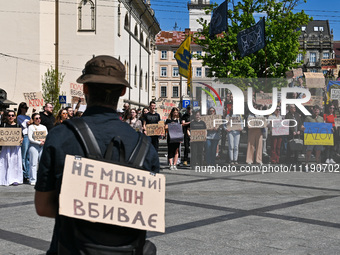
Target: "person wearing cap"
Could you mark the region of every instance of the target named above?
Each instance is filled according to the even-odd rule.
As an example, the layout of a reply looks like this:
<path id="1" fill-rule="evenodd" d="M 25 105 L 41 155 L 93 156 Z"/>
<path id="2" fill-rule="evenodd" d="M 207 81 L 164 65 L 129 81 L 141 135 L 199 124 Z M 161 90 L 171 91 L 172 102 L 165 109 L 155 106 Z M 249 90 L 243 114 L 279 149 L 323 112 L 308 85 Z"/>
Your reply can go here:
<path id="1" fill-rule="evenodd" d="M 321 151 L 323 150 L 323 146 L 321 145 L 307 145 L 306 148 L 306 165 L 309 163 L 313 149 L 315 150 L 315 153 L 316 163 L 319 164 L 321 163 Z M 312 122 L 323 123 L 324 121 L 323 117 L 320 116 L 320 112 L 321 108 L 317 105 L 316 104 L 313 108 L 313 112 L 312 116 L 307 116 L 304 121 L 305 122 Z M 302 129 L 305 130 L 304 126 L 302 126 Z"/>
<path id="2" fill-rule="evenodd" d="M 41 158 L 35 190 L 35 207 L 38 215 L 47 217 L 56 218 L 56 222 L 53 239 L 48 254 L 56 254 L 56 249 L 61 254 L 90 254 L 87 249 L 94 247 L 100 254 L 100 249 L 111 249 L 132 243 L 136 244 L 136 254 L 141 254 L 146 236 L 146 231 L 113 225 L 89 222 L 64 216 L 58 214 L 58 199 L 61 187 L 64 164 L 66 155 L 77 155 L 84 157 L 85 155 L 80 142 L 73 131 L 66 125 L 59 125 L 51 130 L 46 140 L 43 153 Z M 124 95 L 129 84 L 125 79 L 125 67 L 119 60 L 110 56 L 97 56 L 87 62 L 83 74 L 77 79 L 77 83 L 83 83 L 83 90 L 87 104 L 87 108 L 81 118 L 85 121 L 94 134 L 103 156 L 108 145 L 113 137 L 119 136 L 124 145 L 126 158 L 129 158 L 138 141 L 139 134 L 128 125 L 120 120 L 116 111 L 119 97 Z M 149 146 L 143 166 L 143 169 L 159 173 L 159 161 L 157 153 L 153 146 Z M 111 160 L 119 161 L 119 151 L 115 148 Z M 78 237 L 82 230 L 92 234 L 88 240 L 85 236 Z"/>

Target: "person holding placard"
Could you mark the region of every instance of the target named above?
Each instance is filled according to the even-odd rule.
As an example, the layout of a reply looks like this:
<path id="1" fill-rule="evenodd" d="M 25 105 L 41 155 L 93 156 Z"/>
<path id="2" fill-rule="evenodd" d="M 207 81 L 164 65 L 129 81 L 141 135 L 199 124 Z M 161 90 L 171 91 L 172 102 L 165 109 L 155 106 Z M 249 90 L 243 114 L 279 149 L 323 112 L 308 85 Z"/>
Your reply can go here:
<path id="1" fill-rule="evenodd" d="M 28 127 L 32 122 L 30 117 L 26 115 L 28 108 L 26 102 L 21 102 L 19 105 L 17 115 L 17 121 L 20 125 L 22 129 L 23 136 L 23 140 L 21 148 L 23 167 L 23 173 L 24 183 L 28 183 L 29 181 L 29 171 L 30 173 L 29 164 L 29 155 L 28 151 L 29 147 L 28 130 Z"/>
<path id="2" fill-rule="evenodd" d="M 219 141 L 221 137 L 221 133 L 219 127 L 216 126 L 212 129 L 207 131 L 207 138 L 205 146 L 205 157 L 206 163 L 208 166 L 211 165 L 215 165 L 216 158 L 217 154 L 217 149 Z M 210 107 L 208 111 L 208 115 L 216 115 L 216 111 L 214 107 Z"/>
<path id="3" fill-rule="evenodd" d="M 270 162 L 274 164 L 278 164 L 280 161 L 280 156 L 282 139 L 282 135 L 278 134 L 274 132 L 277 127 L 278 126 L 282 126 L 281 121 L 283 120 L 283 116 L 280 115 L 280 108 L 281 107 L 277 106 L 275 112 L 271 115 L 269 116 L 268 120 L 270 121 L 268 126 L 271 134 L 271 151 Z"/>
<path id="4" fill-rule="evenodd" d="M 23 173 L 22 162 L 21 145 L 17 146 L 3 146 L 0 155 L 0 185 L 4 185 L 7 186 L 11 185 L 16 186 L 23 183 Z M 14 110 L 9 110 L 5 115 L 6 122 L 2 123 L 0 127 L 9 128 L 20 128 L 19 124 L 15 123 L 16 116 Z M 22 143 L 22 137 L 20 141 Z"/>
<path id="5" fill-rule="evenodd" d="M 228 121 L 224 128 L 227 132 L 228 136 L 228 140 L 229 156 L 230 164 L 238 164 L 239 145 L 240 141 L 241 132 L 243 128 L 243 119 L 241 115 L 237 114 L 233 114 L 232 108 L 229 112 Z"/>
<path id="6" fill-rule="evenodd" d="M 174 141 L 173 141 L 171 135 L 170 137 L 170 132 L 169 128 L 171 128 L 171 126 L 176 125 L 180 126 L 180 132 L 182 132 L 182 128 L 180 122 L 179 108 L 173 107 L 165 123 L 165 129 L 167 132 L 167 137 L 168 155 L 168 159 L 170 167 L 170 170 L 177 170 L 177 163 L 179 155 L 179 150 L 180 142 Z"/>
<path id="7" fill-rule="evenodd" d="M 336 144 L 337 140 L 337 135 L 335 123 L 335 119 L 337 118 L 336 114 L 334 112 L 335 108 L 334 105 L 328 105 L 327 108 L 327 114 L 326 112 L 323 116 L 324 121 L 327 123 L 332 123 L 332 128 L 334 143 L 335 144 Z M 335 145 L 334 146 L 325 146 L 326 159 L 325 163 L 329 164 L 334 164 L 336 163 L 333 159 L 335 155 Z"/>
<path id="8" fill-rule="evenodd" d="M 319 164 L 321 163 L 321 152 L 323 149 L 323 145 L 307 145 L 306 148 L 306 165 L 309 163 L 313 149 L 315 150 L 315 153 L 316 163 Z M 323 117 L 319 116 L 320 112 L 320 107 L 317 105 L 316 104 L 313 108 L 313 115 L 311 116 L 307 116 L 304 121 L 305 122 L 311 122 L 324 123 Z M 302 127 L 303 131 L 305 129 L 303 125 Z"/>
<path id="9" fill-rule="evenodd" d="M 156 107 L 156 103 L 153 101 L 151 101 L 149 105 L 149 112 L 145 114 L 145 117 L 143 121 L 143 128 L 146 135 L 146 125 L 151 124 L 158 124 L 158 123 L 161 119 L 159 114 L 155 112 Z M 150 136 L 152 145 L 155 147 L 156 151 L 158 151 L 159 145 L 159 136 L 157 135 L 153 136 Z"/>
<path id="10" fill-rule="evenodd" d="M 202 167 L 203 165 L 203 153 L 205 141 L 206 141 L 207 131 L 206 123 L 205 122 L 201 120 L 201 115 L 199 111 L 197 111 L 193 113 L 193 115 L 194 119 L 191 121 L 189 130 L 191 138 L 190 147 L 191 145 L 191 160 L 190 165 L 193 170 L 197 166 Z M 200 137 L 196 137 L 194 134 L 197 130 L 199 133 L 200 131 L 201 135 Z"/>
<path id="11" fill-rule="evenodd" d="M 29 151 L 30 171 L 29 183 L 34 186 L 36 184 L 37 174 L 38 163 L 39 163 L 46 137 L 48 133 L 48 132 L 47 128 L 43 125 L 39 123 L 41 123 L 41 118 L 39 113 L 34 113 L 32 116 L 33 122 L 34 123 L 30 125 L 28 129 L 28 136 L 30 143 Z"/>
<path id="12" fill-rule="evenodd" d="M 247 146 L 246 163 L 249 164 L 253 164 L 254 162 L 254 153 L 256 150 L 255 159 L 256 163 L 258 164 L 262 164 L 263 140 L 263 128 L 264 128 L 262 119 L 259 119 L 263 116 L 253 115 L 255 114 L 249 114 L 247 119 L 248 127 L 248 139 Z M 257 105 L 257 109 L 260 109 L 261 105 Z"/>

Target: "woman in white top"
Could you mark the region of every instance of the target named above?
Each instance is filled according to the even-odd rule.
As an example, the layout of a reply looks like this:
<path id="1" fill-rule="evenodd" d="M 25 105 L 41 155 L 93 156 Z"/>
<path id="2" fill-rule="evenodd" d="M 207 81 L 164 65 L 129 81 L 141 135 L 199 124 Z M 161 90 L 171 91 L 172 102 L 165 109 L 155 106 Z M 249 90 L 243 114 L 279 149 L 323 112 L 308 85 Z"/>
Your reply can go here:
<path id="1" fill-rule="evenodd" d="M 28 129 L 28 136 L 30 143 L 29 151 L 30 169 L 30 183 L 31 185 L 35 185 L 36 180 L 37 176 L 37 171 L 38 163 L 39 163 L 45 141 L 46 136 L 48 133 L 46 126 L 40 124 L 41 120 L 39 113 L 34 113 L 32 116 L 33 122 L 34 123 L 30 125 Z"/>
<path id="2" fill-rule="evenodd" d="M 11 185 L 16 186 L 23 183 L 22 155 L 21 154 L 21 146 L 3 146 L 0 155 L 0 185 L 4 185 L 7 186 Z M 0 127 L 7 128 L 21 128 L 15 121 L 16 117 L 14 110 L 9 110 L 6 114 L 6 122 L 2 123 Z M 21 141 L 22 143 L 22 138 Z"/>

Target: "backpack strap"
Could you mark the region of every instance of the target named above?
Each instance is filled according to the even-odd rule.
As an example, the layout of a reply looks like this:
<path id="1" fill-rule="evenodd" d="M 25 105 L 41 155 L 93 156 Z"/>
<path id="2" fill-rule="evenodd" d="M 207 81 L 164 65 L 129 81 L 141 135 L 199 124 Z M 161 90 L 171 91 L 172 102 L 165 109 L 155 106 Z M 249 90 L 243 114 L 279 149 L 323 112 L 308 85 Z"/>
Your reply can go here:
<path id="1" fill-rule="evenodd" d="M 146 155 L 148 152 L 151 144 L 146 135 L 142 134 L 143 133 L 138 132 L 139 135 L 138 142 L 130 157 L 128 161 L 128 163 L 133 165 L 135 167 L 139 167 L 141 168 L 143 166 Z"/>
<path id="2" fill-rule="evenodd" d="M 102 156 L 101 151 L 95 137 L 93 133 L 87 124 L 83 119 L 84 118 L 74 118 L 61 122 L 69 127 L 74 131 L 81 142 L 81 144 L 84 150 L 85 154 L 87 158 L 98 159 L 102 159 Z"/>

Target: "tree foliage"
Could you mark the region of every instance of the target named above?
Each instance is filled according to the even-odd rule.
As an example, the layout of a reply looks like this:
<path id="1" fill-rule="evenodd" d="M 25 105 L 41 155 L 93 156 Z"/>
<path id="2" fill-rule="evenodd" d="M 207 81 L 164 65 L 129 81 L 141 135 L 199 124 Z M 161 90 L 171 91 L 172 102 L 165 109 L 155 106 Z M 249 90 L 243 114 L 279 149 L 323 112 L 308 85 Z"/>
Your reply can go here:
<path id="1" fill-rule="evenodd" d="M 56 70 L 52 67 L 50 67 L 46 72 L 42 78 L 42 86 L 44 102 L 49 103 L 50 103 L 54 106 L 53 111 L 54 115 L 55 114 L 60 110 L 61 106 L 59 102 L 60 89 L 61 85 L 63 82 L 65 74 L 59 73 L 57 74 Z M 58 80 L 58 86 L 55 85 Z"/>
<path id="2" fill-rule="evenodd" d="M 203 60 L 203 65 L 209 67 L 211 71 L 211 76 L 222 78 L 232 78 L 236 77 L 247 78 L 275 78 L 284 77 L 286 71 L 299 65 L 295 62 L 299 49 L 299 43 L 298 39 L 300 34 L 299 28 L 311 20 L 304 12 L 304 11 L 293 13 L 294 8 L 301 2 L 298 0 L 242 0 L 238 1 L 232 1 L 232 8 L 228 8 L 228 31 L 209 39 L 209 23 L 201 18 L 198 21 L 203 27 L 201 32 L 197 32 L 194 42 L 203 47 L 206 54 L 201 56 L 195 56 Z M 237 42 L 237 33 L 256 24 L 255 15 L 266 18 L 265 26 L 266 34 L 266 44 L 265 48 L 245 57 L 241 58 Z M 206 12 L 210 12 L 218 5 L 214 4 Z"/>

